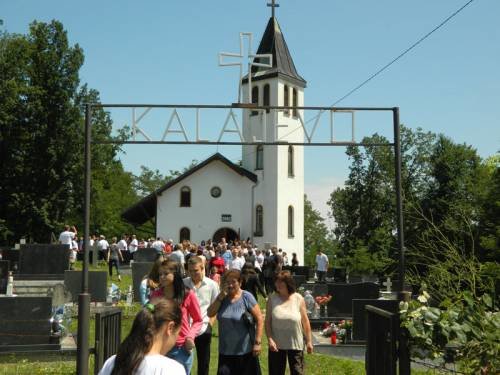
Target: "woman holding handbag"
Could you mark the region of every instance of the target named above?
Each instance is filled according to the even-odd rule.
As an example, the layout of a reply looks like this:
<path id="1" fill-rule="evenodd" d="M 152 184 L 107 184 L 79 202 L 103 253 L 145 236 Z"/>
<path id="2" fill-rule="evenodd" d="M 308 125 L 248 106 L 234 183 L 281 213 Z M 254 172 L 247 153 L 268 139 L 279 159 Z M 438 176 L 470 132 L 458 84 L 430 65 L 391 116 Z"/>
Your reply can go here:
<path id="1" fill-rule="evenodd" d="M 219 344 L 218 375 L 260 375 L 261 371 L 258 357 L 261 351 L 261 341 L 263 330 L 263 318 L 259 305 L 251 293 L 241 289 L 241 274 L 239 270 L 234 269 L 225 272 L 222 279 L 221 291 L 217 298 L 208 308 L 208 317 L 217 315 L 219 332 Z"/>

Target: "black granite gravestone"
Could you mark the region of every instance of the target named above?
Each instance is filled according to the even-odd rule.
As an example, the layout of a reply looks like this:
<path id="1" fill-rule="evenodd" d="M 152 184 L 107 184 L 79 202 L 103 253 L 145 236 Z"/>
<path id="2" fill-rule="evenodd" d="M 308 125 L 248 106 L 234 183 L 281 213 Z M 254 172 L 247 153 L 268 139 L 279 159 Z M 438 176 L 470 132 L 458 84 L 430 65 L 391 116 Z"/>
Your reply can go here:
<path id="1" fill-rule="evenodd" d="M 107 294 L 107 272 L 103 271 L 89 271 L 89 284 L 88 284 L 91 302 L 105 302 Z M 82 271 L 65 270 L 64 275 L 64 283 L 65 287 L 71 294 L 71 300 L 77 303 L 80 292 L 81 294 Z"/>
<path id="2" fill-rule="evenodd" d="M 64 271 L 68 269 L 70 251 L 68 245 L 35 244 L 27 244 L 25 245 L 21 245 L 19 262 L 20 274 L 25 275 L 63 275 Z"/>
<path id="3" fill-rule="evenodd" d="M 328 284 L 328 294 L 332 295 L 332 299 L 327 305 L 328 316 L 339 316 L 348 317 L 352 316 L 352 299 L 376 299 L 379 295 L 379 285 L 374 283 L 367 282 L 367 283 L 336 284 Z"/>
<path id="4" fill-rule="evenodd" d="M 353 323 L 353 337 L 352 337 L 354 341 L 365 341 L 367 338 L 366 326 L 367 327 L 365 307 L 369 305 L 394 313 L 397 313 L 399 310 L 399 301 L 393 300 L 367 299 L 352 299 Z"/>
<path id="5" fill-rule="evenodd" d="M 6 260 L 10 261 L 10 271 L 13 271 L 14 274 L 18 272 L 19 270 L 19 255 L 20 251 L 15 249 L 7 248 L 1 248 L 2 254 L 2 260 Z"/>
<path id="6" fill-rule="evenodd" d="M 8 282 L 8 278 L 10 262 L 7 260 L 0 260 L 0 294 L 5 294 L 6 292 Z"/>
<path id="7" fill-rule="evenodd" d="M 344 268 L 337 268 L 335 267 L 331 269 L 332 271 L 332 276 L 334 280 L 334 282 L 339 283 L 345 283 L 346 281 L 346 269 Z"/>
<path id="8" fill-rule="evenodd" d="M 134 261 L 132 265 L 132 277 L 133 283 L 134 301 L 140 302 L 140 298 L 139 291 L 140 284 L 144 276 L 148 275 L 152 268 L 155 262 L 138 262 Z M 140 250 L 135 253 L 140 251 Z"/>
<path id="9" fill-rule="evenodd" d="M 287 270 L 291 272 L 292 275 L 300 275 L 305 277 L 306 279 L 306 281 L 309 277 L 309 271 L 310 267 L 306 266 L 285 266 L 284 265 L 283 270 Z"/>
<path id="10" fill-rule="evenodd" d="M 134 262 L 153 262 L 157 259 L 158 255 L 158 253 L 156 249 L 152 248 L 142 248 L 144 249 L 140 249 L 133 253 L 133 258 Z"/>
<path id="11" fill-rule="evenodd" d="M 314 297 L 321 296 L 325 296 L 330 293 L 329 292 L 328 286 L 327 284 L 319 283 L 315 283 L 313 287 L 312 293 Z"/>
<path id="12" fill-rule="evenodd" d="M 300 286 L 306 282 L 306 277 L 302 275 L 292 275 L 292 277 L 295 283 L 296 288 L 300 287 Z"/>
<path id="13" fill-rule="evenodd" d="M 60 349 L 60 345 L 49 345 L 54 342 L 51 339 L 51 322 L 52 302 L 50 297 L 2 297 L 0 300 L 0 351 L 7 351 L 12 349 L 12 346 L 16 346 L 20 345 L 25 346 L 46 345 L 45 349 Z"/>

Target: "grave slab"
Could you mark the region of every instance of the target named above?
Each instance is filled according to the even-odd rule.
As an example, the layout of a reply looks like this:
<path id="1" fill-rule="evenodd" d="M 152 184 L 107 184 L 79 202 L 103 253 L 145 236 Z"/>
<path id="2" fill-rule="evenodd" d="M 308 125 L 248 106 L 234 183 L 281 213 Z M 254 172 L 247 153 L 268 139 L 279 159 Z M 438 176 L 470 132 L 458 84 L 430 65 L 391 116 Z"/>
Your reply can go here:
<path id="1" fill-rule="evenodd" d="M 144 249 L 140 249 L 133 253 L 133 257 L 134 263 L 137 262 L 153 262 L 157 259 L 157 255 L 158 253 L 156 249 L 152 248 L 142 248 Z"/>
<path id="2" fill-rule="evenodd" d="M 134 261 L 132 265 L 132 275 L 133 285 L 134 301 L 140 302 L 139 288 L 142 280 L 151 270 L 155 262 L 138 262 Z M 139 249 L 136 253 L 140 251 Z"/>
<path id="3" fill-rule="evenodd" d="M 53 344 L 53 339 L 51 339 L 51 324 L 49 320 L 51 316 L 52 308 L 52 302 L 50 297 L 4 297 L 0 299 L 0 351 L 7 350 L 9 346 L 26 345 L 44 345 Z"/>
<path id="4" fill-rule="evenodd" d="M 327 308 L 328 316 L 352 316 L 352 299 L 377 299 L 379 295 L 379 284 L 368 282 L 362 283 L 336 284 L 328 284 L 328 294 L 332 296 L 332 300 L 328 303 Z"/>
<path id="5" fill-rule="evenodd" d="M 103 271 L 89 271 L 89 290 L 91 302 L 105 302 L 107 294 L 107 272 Z M 64 283 L 65 287 L 70 294 L 71 301 L 77 303 L 80 292 L 81 294 L 82 271 L 66 270 L 64 274 Z"/>
<path id="6" fill-rule="evenodd" d="M 69 265 L 69 257 L 70 253 L 68 245 L 36 244 L 27 244 L 25 245 L 21 245 L 20 250 L 19 266 L 21 274 L 30 275 L 42 275 L 46 274 L 53 275 L 63 275 L 65 270 L 67 270 Z"/>

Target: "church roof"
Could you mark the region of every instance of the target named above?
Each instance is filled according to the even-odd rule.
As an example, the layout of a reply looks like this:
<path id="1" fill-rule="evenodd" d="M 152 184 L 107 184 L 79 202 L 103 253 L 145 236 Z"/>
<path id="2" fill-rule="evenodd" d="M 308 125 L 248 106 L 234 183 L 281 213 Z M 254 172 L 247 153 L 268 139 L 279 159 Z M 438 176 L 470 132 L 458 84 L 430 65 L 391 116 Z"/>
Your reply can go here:
<path id="1" fill-rule="evenodd" d="M 253 173 L 232 162 L 221 154 L 216 152 L 215 154 L 190 169 L 178 177 L 170 181 L 163 186 L 147 196 L 143 198 L 138 202 L 122 212 L 121 217 L 124 220 L 135 226 L 141 225 L 156 216 L 157 197 L 163 192 L 214 161 L 219 161 L 225 164 L 231 169 L 242 176 L 247 178 L 254 182 L 257 182 L 257 176 Z"/>
<path id="2" fill-rule="evenodd" d="M 305 87 L 307 82 L 300 76 L 296 69 L 284 37 L 276 17 L 271 17 L 268 23 L 256 54 L 272 54 L 273 58 L 273 64 L 272 68 L 252 66 L 252 80 L 255 81 L 275 77 L 281 77 L 289 80 L 301 87 Z M 243 83 L 248 82 L 248 76 L 243 77 Z M 254 62 L 260 62 L 260 58 L 255 58 Z M 268 59 L 262 59 L 262 63 L 266 63 Z"/>

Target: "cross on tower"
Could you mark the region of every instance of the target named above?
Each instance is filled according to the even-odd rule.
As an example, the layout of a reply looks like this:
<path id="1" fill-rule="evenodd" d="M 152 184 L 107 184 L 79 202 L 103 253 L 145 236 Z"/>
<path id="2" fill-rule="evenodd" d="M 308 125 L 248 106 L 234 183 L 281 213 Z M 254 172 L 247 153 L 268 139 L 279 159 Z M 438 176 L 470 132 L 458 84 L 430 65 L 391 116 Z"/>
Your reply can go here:
<path id="1" fill-rule="evenodd" d="M 280 5 L 275 3 L 275 0 L 271 0 L 273 1 L 271 3 L 267 3 L 267 6 L 272 8 L 272 18 L 275 18 L 275 8 L 279 7 Z"/>

